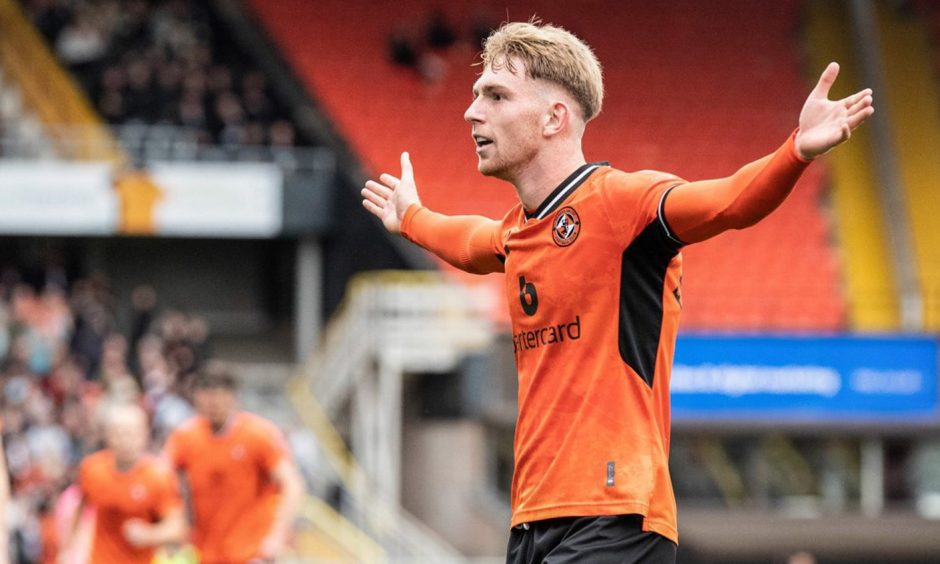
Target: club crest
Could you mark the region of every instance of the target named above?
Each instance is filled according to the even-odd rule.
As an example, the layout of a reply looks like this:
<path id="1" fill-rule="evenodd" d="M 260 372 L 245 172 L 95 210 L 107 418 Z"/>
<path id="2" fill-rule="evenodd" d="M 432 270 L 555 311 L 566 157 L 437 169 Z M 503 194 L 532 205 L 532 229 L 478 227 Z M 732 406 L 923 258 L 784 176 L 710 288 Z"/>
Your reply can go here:
<path id="1" fill-rule="evenodd" d="M 552 232 L 553 239 L 556 245 L 563 247 L 568 246 L 575 242 L 579 235 L 581 227 L 580 219 L 576 211 L 571 207 L 565 207 L 558 212 L 554 221 Z"/>

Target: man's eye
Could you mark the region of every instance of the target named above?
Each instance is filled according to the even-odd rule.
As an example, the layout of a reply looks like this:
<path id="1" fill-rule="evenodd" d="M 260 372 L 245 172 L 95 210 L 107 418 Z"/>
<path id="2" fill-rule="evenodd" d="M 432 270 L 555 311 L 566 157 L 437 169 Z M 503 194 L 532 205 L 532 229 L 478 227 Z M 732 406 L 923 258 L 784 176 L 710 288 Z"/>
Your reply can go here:
<path id="1" fill-rule="evenodd" d="M 502 95 L 498 93 L 491 94 L 494 101 L 499 101 L 503 99 L 503 97 Z"/>

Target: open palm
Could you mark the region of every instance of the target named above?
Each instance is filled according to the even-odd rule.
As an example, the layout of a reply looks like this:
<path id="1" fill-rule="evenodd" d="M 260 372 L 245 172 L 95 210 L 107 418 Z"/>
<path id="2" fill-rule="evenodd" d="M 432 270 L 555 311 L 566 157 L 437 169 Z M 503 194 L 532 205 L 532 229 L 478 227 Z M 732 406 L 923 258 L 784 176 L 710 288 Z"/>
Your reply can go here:
<path id="1" fill-rule="evenodd" d="M 840 100 L 828 100 L 828 94 L 839 73 L 839 64 L 832 62 L 824 70 L 816 86 L 810 94 L 802 109 L 799 120 L 799 130 L 795 142 L 800 155 L 809 160 L 825 153 L 850 138 L 851 132 L 874 113 L 872 89 L 865 89 Z"/>
<path id="2" fill-rule="evenodd" d="M 388 231 L 392 233 L 399 233 L 401 229 L 401 223 L 408 208 L 413 204 L 420 204 L 409 154 L 405 151 L 401 156 L 401 179 L 387 173 L 380 175 L 379 182 L 368 180 L 361 192 L 363 199 L 363 206 L 380 220 Z"/>

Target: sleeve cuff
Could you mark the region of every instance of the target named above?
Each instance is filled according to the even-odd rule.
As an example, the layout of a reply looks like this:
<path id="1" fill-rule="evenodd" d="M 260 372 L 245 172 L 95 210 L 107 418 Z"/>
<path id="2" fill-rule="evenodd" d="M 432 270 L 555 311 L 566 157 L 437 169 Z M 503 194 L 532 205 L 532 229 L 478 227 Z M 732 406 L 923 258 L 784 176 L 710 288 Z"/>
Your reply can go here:
<path id="1" fill-rule="evenodd" d="M 415 215 L 422 210 L 426 208 L 419 204 L 411 204 L 406 211 L 401 223 L 400 230 L 401 235 L 407 239 L 413 241 L 411 234 L 412 230 L 412 225 Z"/>
<path id="2" fill-rule="evenodd" d="M 790 153 L 794 158 L 797 162 L 805 166 L 811 163 L 814 159 L 807 159 L 801 156 L 795 145 L 795 140 L 800 128 L 796 128 L 793 132 L 788 139 L 787 144 L 790 148 Z"/>

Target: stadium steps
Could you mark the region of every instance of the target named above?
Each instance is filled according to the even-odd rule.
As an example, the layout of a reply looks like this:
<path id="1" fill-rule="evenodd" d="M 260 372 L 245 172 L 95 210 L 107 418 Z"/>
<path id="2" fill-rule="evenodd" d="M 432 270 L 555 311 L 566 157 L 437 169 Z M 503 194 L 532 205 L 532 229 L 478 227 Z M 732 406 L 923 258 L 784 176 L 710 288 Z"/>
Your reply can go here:
<path id="1" fill-rule="evenodd" d="M 608 94 L 602 116 L 592 123 L 584 144 L 588 160 L 608 160 L 623 170 L 650 168 L 672 171 L 691 179 L 728 175 L 748 161 L 773 151 L 795 127 L 798 112 L 810 86 L 802 75 L 798 45 L 792 36 L 799 16 L 798 2 L 749 3 L 680 1 L 665 8 L 657 3 L 625 2 L 614 6 L 604 2 L 568 3 L 559 1 L 502 3 L 480 2 L 474 8 L 494 22 L 538 15 L 545 21 L 561 23 L 590 42 L 604 64 Z M 464 31 L 470 22 L 465 4 L 414 0 L 385 4 L 340 0 L 267 2 L 252 0 L 250 4 L 297 72 L 371 172 L 397 171 L 399 150 L 410 149 L 425 204 L 444 213 L 476 213 L 499 218 L 516 200 L 511 187 L 478 175 L 467 124 L 462 118 L 478 68 L 472 66 L 478 48 L 465 44 L 440 54 L 447 73 L 431 85 L 388 62 L 388 37 L 399 24 L 418 31 L 426 16 L 439 8 Z M 841 289 L 839 260 L 830 245 L 829 224 L 821 209 L 822 177 L 819 165 L 810 168 L 788 201 L 764 223 L 741 233 L 730 233 L 685 251 L 684 329 L 834 330 L 844 326 L 845 304 Z"/>
<path id="2" fill-rule="evenodd" d="M 0 67 L 4 72 L 5 81 L 15 85 L 20 92 L 23 105 L 41 121 L 58 157 L 117 162 L 126 162 L 125 155 L 78 86 L 60 64 L 38 32 L 15 0 L 0 0 Z"/>
<path id="3" fill-rule="evenodd" d="M 940 331 L 940 228 L 936 216 L 940 206 L 940 192 L 937 188 L 937 180 L 940 176 L 940 95 L 937 85 L 930 34 L 927 22 L 913 11 L 894 7 L 887 3 L 878 3 L 878 19 L 882 57 L 887 89 L 884 98 L 892 116 L 893 136 L 897 152 L 907 209 L 914 241 L 914 253 L 917 259 L 924 304 L 924 328 L 930 331 Z"/>
<path id="4" fill-rule="evenodd" d="M 863 127 L 854 132 L 852 140 L 826 157 L 824 161 L 828 168 L 836 232 L 843 263 L 848 311 L 852 329 L 863 331 L 893 331 L 900 327 L 898 295 L 891 257 L 886 238 L 887 229 L 872 161 L 870 127 Z M 843 4 L 831 2 L 808 2 L 806 34 L 811 51 L 812 67 L 815 73 L 832 61 L 840 62 L 840 75 L 831 93 L 832 98 L 841 98 L 862 88 L 856 55 L 847 23 L 849 19 Z"/>

